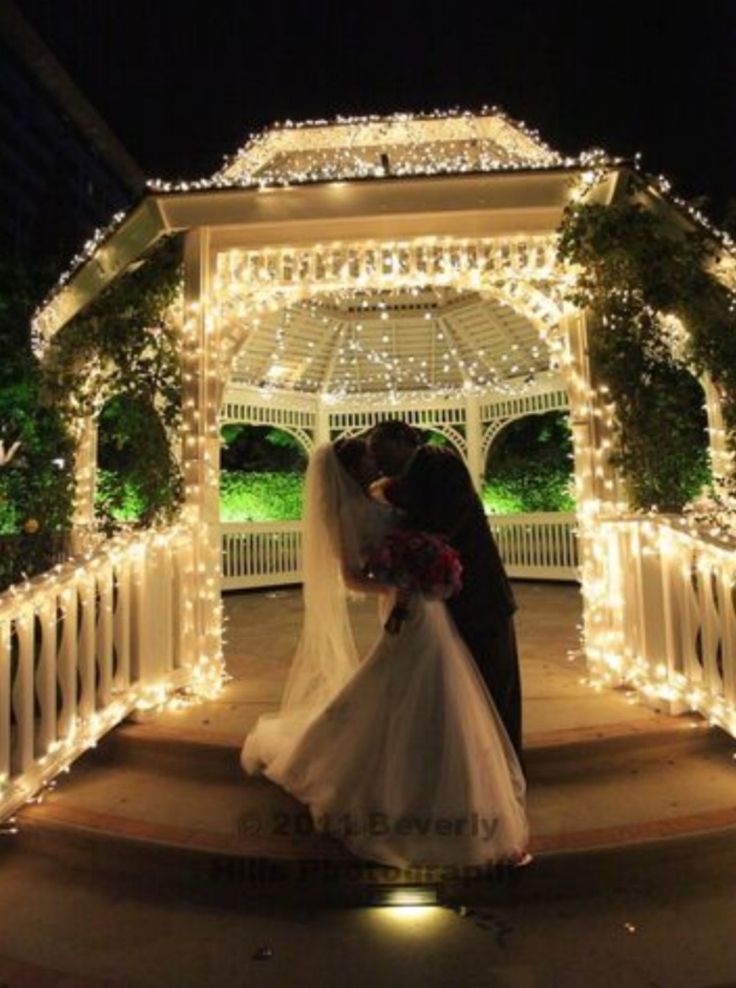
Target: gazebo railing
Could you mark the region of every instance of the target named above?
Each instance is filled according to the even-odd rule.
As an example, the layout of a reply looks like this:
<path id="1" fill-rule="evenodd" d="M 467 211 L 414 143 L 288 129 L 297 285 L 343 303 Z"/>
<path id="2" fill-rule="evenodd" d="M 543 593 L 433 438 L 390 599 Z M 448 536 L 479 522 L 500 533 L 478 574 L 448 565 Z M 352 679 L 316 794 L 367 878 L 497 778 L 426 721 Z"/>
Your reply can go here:
<path id="1" fill-rule="evenodd" d="M 35 580 L 0 594 L 0 820 L 7 817 L 136 707 L 154 705 L 176 687 L 186 685 L 195 657 L 191 592 L 194 570 L 194 541 L 190 527 L 183 525 L 166 530 L 153 530 L 110 540 L 87 559 L 71 560 Z"/>
<path id="2" fill-rule="evenodd" d="M 503 515 L 489 515 L 488 520 L 509 577 L 543 580 L 566 580 L 573 581 L 578 579 L 578 549 L 576 533 L 576 516 L 571 513 L 538 513 Z"/>
<path id="3" fill-rule="evenodd" d="M 241 589 L 280 585 L 301 582 L 301 542 L 302 524 L 299 520 L 289 522 L 231 523 L 221 523 L 222 557 L 222 589 Z"/>
<path id="4" fill-rule="evenodd" d="M 274 586 L 295 583 L 301 581 L 301 522 L 225 523 L 221 525 L 222 549 L 222 589 L 229 590 Z M 505 516 L 495 515 L 489 517 L 489 523 L 496 538 L 509 575 L 513 577 L 546 580 L 577 580 L 578 558 L 574 514 L 538 513 Z"/>
<path id="5" fill-rule="evenodd" d="M 604 580 L 592 590 L 592 613 L 586 650 L 591 671 L 609 685 L 626 684 L 634 687 L 645 702 L 666 705 L 672 713 L 696 711 L 736 737 L 736 553 L 722 544 L 686 530 L 676 516 L 654 519 L 631 518 L 599 521 L 597 548 Z"/>

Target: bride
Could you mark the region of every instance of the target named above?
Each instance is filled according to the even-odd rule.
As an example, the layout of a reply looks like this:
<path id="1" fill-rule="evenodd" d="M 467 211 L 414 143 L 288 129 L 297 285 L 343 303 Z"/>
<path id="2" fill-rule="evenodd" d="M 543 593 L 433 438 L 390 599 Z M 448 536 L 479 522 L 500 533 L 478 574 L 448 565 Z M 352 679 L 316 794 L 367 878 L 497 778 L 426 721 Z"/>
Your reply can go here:
<path id="1" fill-rule="evenodd" d="M 380 593 L 379 606 L 384 617 L 392 606 L 395 590 L 362 576 L 363 560 L 401 522 L 394 509 L 371 500 L 364 491 L 371 477 L 366 444 L 360 439 L 317 448 L 307 470 L 303 555 L 304 624 L 278 713 L 261 716 L 245 740 L 240 761 L 248 774 L 262 773 L 309 807 L 316 828 L 340 839 L 358 856 L 394 866 L 466 866 L 527 861 L 528 831 L 524 775 L 492 700 L 443 603 L 412 593 L 408 616 L 398 634 L 382 633 L 362 662 L 355 648 L 347 608 L 348 591 Z"/>

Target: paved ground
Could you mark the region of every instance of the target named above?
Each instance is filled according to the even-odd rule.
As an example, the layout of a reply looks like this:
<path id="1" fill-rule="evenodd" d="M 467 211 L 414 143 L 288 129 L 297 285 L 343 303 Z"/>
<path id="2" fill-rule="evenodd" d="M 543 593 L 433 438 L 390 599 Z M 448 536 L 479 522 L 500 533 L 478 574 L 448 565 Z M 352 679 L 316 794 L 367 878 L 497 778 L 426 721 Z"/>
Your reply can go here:
<path id="1" fill-rule="evenodd" d="M 626 869 L 614 860 L 595 874 L 594 887 L 576 891 L 582 865 L 573 858 L 558 895 L 516 902 L 512 894 L 493 907 L 465 913 L 443 909 L 401 912 L 375 908 L 331 910 L 222 905 L 168 897 L 163 890 L 144 890 L 16 858 L 4 864 L 0 889 L 0 984 L 21 988 L 81 988 L 92 985 L 171 986 L 178 988 L 299 988 L 306 985 L 316 988 L 664 988 L 724 988 L 736 984 L 736 843 L 731 841 L 675 861 L 654 854 Z"/>

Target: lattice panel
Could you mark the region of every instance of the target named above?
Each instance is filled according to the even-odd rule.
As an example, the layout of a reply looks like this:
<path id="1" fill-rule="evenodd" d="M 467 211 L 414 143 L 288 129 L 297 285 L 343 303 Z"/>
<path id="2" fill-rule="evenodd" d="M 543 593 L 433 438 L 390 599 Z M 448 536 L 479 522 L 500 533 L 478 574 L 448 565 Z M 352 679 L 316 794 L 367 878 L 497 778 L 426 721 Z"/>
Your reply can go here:
<path id="1" fill-rule="evenodd" d="M 401 409 L 400 416 L 393 410 L 393 415 L 418 428 L 437 430 L 454 426 L 465 426 L 465 411 L 463 407 L 436 408 Z M 392 417 L 392 410 L 390 406 L 364 409 L 359 411 L 341 412 L 330 412 L 329 418 L 330 430 L 339 434 L 357 434 L 366 430 L 388 417 Z"/>
<path id="2" fill-rule="evenodd" d="M 566 391 L 561 388 L 556 390 L 529 394 L 492 401 L 481 405 L 481 418 L 483 422 L 489 422 L 493 420 L 517 418 L 529 414 L 539 414 L 554 410 L 567 410 L 569 406 L 569 400 Z"/>

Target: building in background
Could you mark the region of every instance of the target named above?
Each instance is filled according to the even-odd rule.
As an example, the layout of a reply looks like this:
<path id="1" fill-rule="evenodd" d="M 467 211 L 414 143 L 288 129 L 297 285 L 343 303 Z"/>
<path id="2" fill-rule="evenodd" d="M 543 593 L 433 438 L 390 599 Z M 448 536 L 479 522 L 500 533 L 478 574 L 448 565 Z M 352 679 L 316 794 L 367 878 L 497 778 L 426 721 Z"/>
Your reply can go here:
<path id="1" fill-rule="evenodd" d="M 145 179 L 140 169 L 11 0 L 0 0 L 0 253 L 33 261 L 64 263 L 98 227 L 107 223 L 114 212 L 130 204 L 142 190 Z"/>

